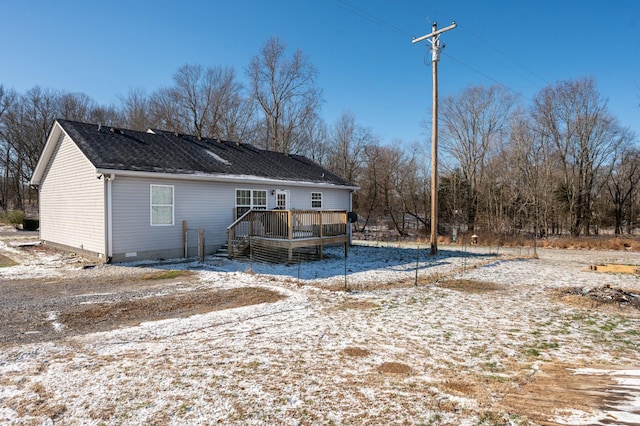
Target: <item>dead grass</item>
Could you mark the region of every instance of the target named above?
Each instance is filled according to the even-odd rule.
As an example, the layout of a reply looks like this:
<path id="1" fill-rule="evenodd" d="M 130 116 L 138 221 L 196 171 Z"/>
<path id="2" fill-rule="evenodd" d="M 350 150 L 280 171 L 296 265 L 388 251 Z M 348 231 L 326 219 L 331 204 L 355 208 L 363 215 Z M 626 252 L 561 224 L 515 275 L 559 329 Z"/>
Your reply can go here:
<path id="1" fill-rule="evenodd" d="M 210 291 L 197 291 L 184 294 L 169 295 L 131 300 L 114 303 L 107 303 L 87 305 L 81 305 L 73 311 L 62 312 L 58 317 L 67 330 L 83 333 L 87 332 L 109 330 L 124 326 L 136 325 L 142 322 L 153 321 L 171 318 L 178 318 L 215 311 L 262 303 L 271 303 L 285 298 L 282 294 L 263 288 L 249 288 L 244 288 Z"/>
<path id="2" fill-rule="evenodd" d="M 386 374 L 411 375 L 414 373 L 411 367 L 405 364 L 397 362 L 385 362 L 376 368 L 379 373 Z"/>
<path id="3" fill-rule="evenodd" d="M 595 236 L 591 237 L 569 238 L 550 238 L 544 241 L 543 247 L 580 249 L 601 250 L 636 251 L 640 251 L 640 238 L 632 236 L 620 236 L 616 237 L 602 236 Z"/>
<path id="4" fill-rule="evenodd" d="M 490 292 L 504 289 L 503 286 L 493 283 L 473 280 L 465 279 L 452 279 L 439 282 L 438 284 L 441 288 L 445 288 L 458 291 L 477 294 Z"/>
<path id="5" fill-rule="evenodd" d="M 22 416 L 40 416 L 54 420 L 58 416 L 66 411 L 66 406 L 62 403 L 56 403 L 52 404 L 47 401 L 53 398 L 49 391 L 48 393 L 42 384 L 38 383 L 31 384 L 30 392 L 32 393 L 32 397 L 28 399 L 19 399 L 17 398 L 9 400 L 7 405 L 9 406 Z"/>
<path id="6" fill-rule="evenodd" d="M 379 308 L 379 305 L 373 302 L 369 301 L 350 300 L 343 303 L 339 306 L 339 309 L 344 310 L 352 309 L 363 310 Z"/>
<path id="7" fill-rule="evenodd" d="M 537 239 L 535 243 L 537 247 L 565 249 L 604 250 L 629 251 L 640 252 L 640 236 L 631 235 L 617 236 L 604 236 L 563 237 L 553 236 L 546 238 Z M 533 247 L 534 241 L 532 237 L 524 238 L 519 238 L 478 232 L 478 245 L 496 247 Z M 457 244 L 470 244 L 471 240 L 470 235 L 463 235 L 458 238 Z M 451 238 L 447 236 L 439 236 L 438 241 L 445 244 L 452 244 Z"/>
<path id="8" fill-rule="evenodd" d="M 7 257 L 1 254 L 0 255 L 0 268 L 14 266 L 18 264 L 18 263 Z"/>
<path id="9" fill-rule="evenodd" d="M 372 353 L 368 350 L 363 348 L 355 347 L 348 347 L 340 351 L 345 355 L 351 357 L 366 357 L 370 355 Z"/>
<path id="10" fill-rule="evenodd" d="M 141 278 L 143 280 L 159 280 L 172 279 L 180 277 L 191 277 L 195 274 L 193 271 L 185 270 L 164 270 L 160 271 L 144 274 Z"/>

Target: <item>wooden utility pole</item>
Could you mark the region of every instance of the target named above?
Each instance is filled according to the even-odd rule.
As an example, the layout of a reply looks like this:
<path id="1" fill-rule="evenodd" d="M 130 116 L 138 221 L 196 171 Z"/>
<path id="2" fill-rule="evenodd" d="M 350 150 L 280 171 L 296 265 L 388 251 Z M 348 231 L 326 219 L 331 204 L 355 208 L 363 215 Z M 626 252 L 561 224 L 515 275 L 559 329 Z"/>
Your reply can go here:
<path id="1" fill-rule="evenodd" d="M 438 156 L 437 150 L 438 130 L 438 87 L 437 66 L 440 56 L 441 50 L 446 46 L 440 43 L 439 35 L 447 31 L 456 28 L 457 24 L 454 22 L 449 26 L 437 31 L 437 23 L 434 22 L 432 26 L 432 32 L 421 37 L 412 39 L 412 43 L 417 43 L 426 40 L 431 43 L 432 63 L 432 82 L 433 86 L 432 97 L 432 168 L 431 195 L 431 255 L 437 255 L 437 238 L 438 216 L 438 176 L 437 172 Z"/>

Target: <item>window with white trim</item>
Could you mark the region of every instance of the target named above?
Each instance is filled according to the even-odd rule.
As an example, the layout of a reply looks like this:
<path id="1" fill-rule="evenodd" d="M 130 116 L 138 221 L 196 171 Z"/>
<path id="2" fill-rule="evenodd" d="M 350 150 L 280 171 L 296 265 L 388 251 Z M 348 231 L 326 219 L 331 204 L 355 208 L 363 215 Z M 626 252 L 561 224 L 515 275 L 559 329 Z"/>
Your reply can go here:
<path id="1" fill-rule="evenodd" d="M 150 185 L 150 221 L 152 226 L 170 226 L 174 225 L 174 187 L 167 185 Z"/>
<path id="2" fill-rule="evenodd" d="M 238 218 L 250 210 L 266 210 L 267 206 L 267 190 L 236 189 L 236 218 Z"/>
<path id="3" fill-rule="evenodd" d="M 320 192 L 312 192 L 311 195 L 311 207 L 314 208 L 322 208 L 322 193 Z"/>

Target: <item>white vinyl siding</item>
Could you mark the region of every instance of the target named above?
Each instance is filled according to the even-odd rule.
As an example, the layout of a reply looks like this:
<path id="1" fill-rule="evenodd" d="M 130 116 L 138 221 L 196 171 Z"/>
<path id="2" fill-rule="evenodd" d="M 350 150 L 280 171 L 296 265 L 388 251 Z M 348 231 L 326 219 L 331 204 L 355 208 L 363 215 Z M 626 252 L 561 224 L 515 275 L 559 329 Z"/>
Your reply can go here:
<path id="1" fill-rule="evenodd" d="M 235 219 L 233 215 L 234 211 L 236 192 L 235 183 L 199 182 L 183 180 L 159 180 L 118 176 L 112 183 L 113 227 L 113 250 L 115 259 L 122 259 L 125 253 L 136 252 L 139 257 L 152 257 L 152 253 L 162 258 L 181 257 L 184 251 L 183 240 L 183 221 L 187 220 L 188 234 L 188 243 L 191 255 L 196 253 L 197 234 L 198 228 L 202 225 L 207 246 L 224 244 L 227 240 L 227 228 Z M 172 186 L 174 190 L 174 226 L 150 226 L 150 185 L 159 185 Z M 266 199 L 267 189 L 254 188 L 255 191 L 261 191 Z"/>
<path id="2" fill-rule="evenodd" d="M 322 188 L 322 210 L 349 210 L 349 190 L 335 188 Z M 290 198 L 289 202 L 292 209 L 315 209 L 312 206 L 312 199 L 311 194 L 319 191 L 313 189 L 315 188 L 303 187 L 290 187 Z"/>
<path id="3" fill-rule="evenodd" d="M 151 226 L 170 226 L 174 225 L 174 187 L 167 185 L 150 185 L 150 195 L 151 203 L 150 208 Z"/>
<path id="4" fill-rule="evenodd" d="M 104 178 L 98 179 L 93 166 L 71 139 L 62 133 L 43 176 L 39 190 L 40 222 L 40 236 L 42 240 L 104 255 L 105 247 Z"/>

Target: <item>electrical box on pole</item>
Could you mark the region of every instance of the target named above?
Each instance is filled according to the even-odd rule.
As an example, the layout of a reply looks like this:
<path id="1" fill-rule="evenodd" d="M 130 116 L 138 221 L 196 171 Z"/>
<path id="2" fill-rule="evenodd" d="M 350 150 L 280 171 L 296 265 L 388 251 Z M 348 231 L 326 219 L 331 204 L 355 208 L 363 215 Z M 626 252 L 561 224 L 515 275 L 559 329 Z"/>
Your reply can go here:
<path id="1" fill-rule="evenodd" d="M 437 23 L 433 22 L 432 32 L 424 36 L 412 39 L 412 43 L 417 43 L 426 40 L 431 43 L 433 89 L 432 104 L 432 171 L 431 194 L 431 255 L 437 255 L 438 202 L 438 175 L 437 171 L 438 159 L 437 145 L 438 139 L 438 88 L 437 65 L 440 58 L 440 52 L 446 46 L 440 43 L 439 37 L 443 33 L 452 29 L 456 28 L 457 24 L 454 21 L 450 26 L 437 30 Z"/>

